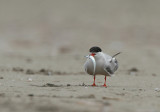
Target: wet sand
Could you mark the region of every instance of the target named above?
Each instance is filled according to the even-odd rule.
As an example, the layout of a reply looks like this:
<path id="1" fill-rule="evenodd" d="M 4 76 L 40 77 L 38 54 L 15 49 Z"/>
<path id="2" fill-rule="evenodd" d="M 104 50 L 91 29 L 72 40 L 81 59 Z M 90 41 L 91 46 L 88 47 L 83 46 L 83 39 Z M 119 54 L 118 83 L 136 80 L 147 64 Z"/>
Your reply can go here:
<path id="1" fill-rule="evenodd" d="M 57 60 L 56 58 L 52 58 L 48 59 L 47 57 L 35 58 L 30 57 L 32 62 L 27 63 L 25 57 L 18 58 L 14 58 L 6 57 L 2 56 L 3 62 L 1 59 L 1 67 L 0 74 L 1 72 L 0 87 L 0 105 L 1 111 L 9 112 L 12 111 L 18 112 L 23 111 L 39 112 L 40 111 L 52 111 L 59 112 L 63 111 L 72 112 L 78 111 L 97 112 L 109 111 L 110 112 L 115 111 L 124 112 L 134 112 L 159 111 L 160 93 L 159 89 L 156 92 L 155 88 L 158 88 L 160 84 L 160 76 L 156 74 L 145 74 L 145 71 L 142 71 L 137 68 L 133 68 L 126 70 L 121 69 L 116 72 L 115 76 L 111 77 L 107 77 L 107 82 L 108 88 L 102 87 L 104 80 L 104 76 L 97 76 L 96 79 L 97 87 L 90 86 L 93 80 L 93 77 L 83 72 L 83 69 L 76 67 L 81 65 L 83 61 L 80 59 L 75 59 L 71 56 L 61 57 L 61 60 Z M 57 65 L 57 61 L 62 64 L 66 58 L 68 59 L 65 63 L 68 63 L 68 66 L 62 65 L 66 68 L 61 69 L 61 64 Z M 2 63 L 9 63 L 7 64 L 2 66 Z M 55 70 L 54 66 L 58 67 Z M 32 72 L 27 72 L 29 70 Z M 70 63 L 67 61 L 70 60 Z"/>

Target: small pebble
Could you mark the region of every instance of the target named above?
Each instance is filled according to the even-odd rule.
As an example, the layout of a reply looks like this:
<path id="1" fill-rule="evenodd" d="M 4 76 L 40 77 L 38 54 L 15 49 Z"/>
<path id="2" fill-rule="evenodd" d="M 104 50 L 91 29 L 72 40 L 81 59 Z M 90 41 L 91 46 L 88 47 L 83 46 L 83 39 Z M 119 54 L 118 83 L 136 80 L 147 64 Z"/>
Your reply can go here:
<path id="1" fill-rule="evenodd" d="M 4 97 L 5 95 L 5 93 L 0 93 L 0 97 Z"/>
<path id="2" fill-rule="evenodd" d="M 28 58 L 25 60 L 29 63 L 33 62 L 32 61 L 32 59 Z"/>
<path id="3" fill-rule="evenodd" d="M 26 74 L 35 74 L 33 70 L 28 69 L 26 72 Z"/>
<path id="4" fill-rule="evenodd" d="M 72 86 L 69 84 L 67 84 L 67 86 Z"/>
<path id="5" fill-rule="evenodd" d="M 17 98 L 22 97 L 20 95 L 16 95 L 16 97 L 19 97 Z"/>
<path id="6" fill-rule="evenodd" d="M 33 97 L 35 95 L 33 94 L 28 94 L 28 96 Z"/>
<path id="7" fill-rule="evenodd" d="M 32 80 L 32 78 L 28 78 L 28 81 L 31 82 Z"/>
<path id="8" fill-rule="evenodd" d="M 160 90 L 159 88 L 155 88 L 155 91 L 159 92 Z"/>
<path id="9" fill-rule="evenodd" d="M 87 86 L 84 82 L 81 84 L 78 85 L 80 86 Z"/>
<path id="10" fill-rule="evenodd" d="M 83 82 L 82 86 L 86 86 L 84 82 Z"/>
<path id="11" fill-rule="evenodd" d="M 0 77 L 0 79 L 5 79 L 2 77 Z"/>
<path id="12" fill-rule="evenodd" d="M 157 76 L 154 72 L 152 75 L 153 76 Z"/>

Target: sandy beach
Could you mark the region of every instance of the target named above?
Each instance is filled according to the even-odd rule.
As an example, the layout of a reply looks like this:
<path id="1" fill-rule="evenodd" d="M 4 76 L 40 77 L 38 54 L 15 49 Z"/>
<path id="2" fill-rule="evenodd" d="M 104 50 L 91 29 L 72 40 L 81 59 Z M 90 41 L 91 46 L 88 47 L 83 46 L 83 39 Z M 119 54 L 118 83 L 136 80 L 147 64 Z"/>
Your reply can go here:
<path id="1" fill-rule="evenodd" d="M 159 1 L 154 0 L 138 1 L 116 0 L 115 1 L 103 0 L 98 1 L 94 0 L 86 0 L 72 1 L 74 0 L 60 1 L 56 0 L 52 1 L 35 0 L 31 1 L 21 1 L 17 0 L 11 1 L 1 1 L 0 2 L 1 11 L 0 25 L 0 112 L 160 112 L 160 71 L 159 67 L 160 59 L 160 39 L 159 35 L 160 28 Z M 92 87 L 93 76 L 86 74 L 83 67 L 86 60 L 84 56 L 88 55 L 89 48 L 96 45 L 96 46 L 100 46 L 105 53 L 112 55 L 118 52 L 122 52 L 123 53 L 116 57 L 119 63 L 119 68 L 113 77 L 107 77 L 107 83 L 108 87 L 102 87 L 104 80 L 104 76 L 97 76 L 96 81 L 97 87 Z"/>

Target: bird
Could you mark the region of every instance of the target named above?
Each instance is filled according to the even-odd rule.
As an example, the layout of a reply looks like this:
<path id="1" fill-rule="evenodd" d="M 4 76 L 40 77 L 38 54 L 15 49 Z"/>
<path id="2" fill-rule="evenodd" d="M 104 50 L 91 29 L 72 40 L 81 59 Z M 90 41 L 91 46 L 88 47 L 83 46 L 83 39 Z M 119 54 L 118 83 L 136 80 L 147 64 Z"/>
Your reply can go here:
<path id="1" fill-rule="evenodd" d="M 117 72 L 117 70 L 119 66 L 118 67 L 118 62 L 116 58 L 114 57 L 121 53 L 121 52 L 116 53 L 115 55 L 111 56 L 107 54 L 102 52 L 101 48 L 97 46 L 94 46 L 89 49 L 90 54 L 86 56 L 87 58 L 87 59 L 84 65 L 85 72 L 89 74 L 89 75 L 93 75 L 94 76 L 94 80 L 92 86 L 96 86 L 95 79 L 96 79 L 96 75 L 103 75 L 105 76 L 104 80 L 105 79 L 104 85 L 102 86 L 107 87 L 106 82 L 106 76 L 111 76 L 113 75 L 116 70 Z"/>

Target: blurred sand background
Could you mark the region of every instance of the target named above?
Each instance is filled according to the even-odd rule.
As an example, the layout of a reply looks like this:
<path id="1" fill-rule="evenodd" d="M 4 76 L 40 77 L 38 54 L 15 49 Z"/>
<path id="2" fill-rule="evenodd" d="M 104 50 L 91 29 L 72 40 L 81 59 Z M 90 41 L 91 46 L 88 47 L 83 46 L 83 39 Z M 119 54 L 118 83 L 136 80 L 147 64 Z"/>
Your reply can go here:
<path id="1" fill-rule="evenodd" d="M 38 112 L 42 111 L 67 112 L 106 112 L 104 111 L 113 112 L 160 112 L 160 68 L 159 70 L 160 56 L 160 10 L 160 0 L 0 0 L 0 112 Z M 99 86 L 94 88 L 90 86 L 94 78 L 84 73 L 83 65 L 85 61 L 84 56 L 88 54 L 88 49 L 95 45 L 101 47 L 103 51 L 111 55 L 112 55 L 120 51 L 123 53 L 117 57 L 120 66 L 114 77 L 109 77 L 107 80 L 108 88 L 99 87 L 104 82 L 103 76 L 98 76 L 96 81 Z"/>

